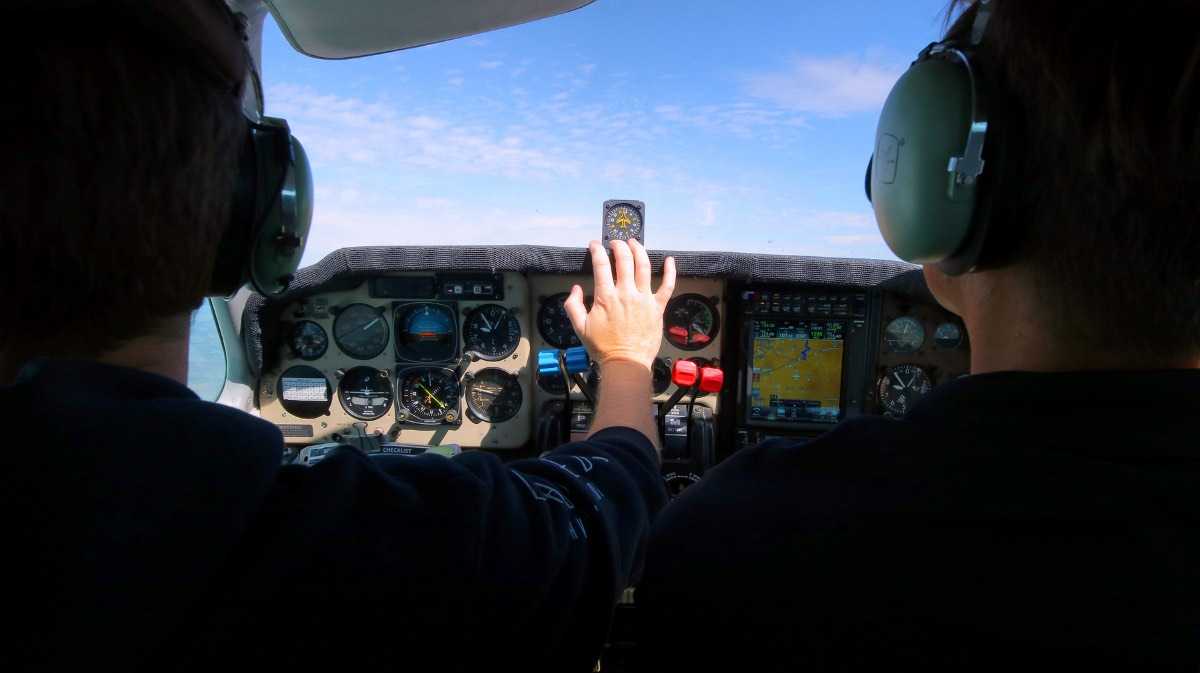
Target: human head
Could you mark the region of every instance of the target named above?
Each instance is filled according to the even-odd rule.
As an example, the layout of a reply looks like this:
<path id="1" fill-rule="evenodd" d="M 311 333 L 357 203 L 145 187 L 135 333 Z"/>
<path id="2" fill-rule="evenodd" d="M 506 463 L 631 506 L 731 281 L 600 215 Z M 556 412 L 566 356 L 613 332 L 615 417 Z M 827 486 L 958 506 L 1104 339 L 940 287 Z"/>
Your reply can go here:
<path id="1" fill-rule="evenodd" d="M 43 3 L 30 3 L 6 17 L 7 81 L 10 94 L 0 104 L 0 291 L 8 304 L 0 319 L 0 368 L 6 376 L 23 360 L 39 356 L 95 358 L 134 338 L 168 329 L 198 306 L 208 290 L 218 244 L 229 223 L 234 180 L 247 123 L 241 109 L 241 83 L 214 75 L 214 60 L 225 71 L 248 72 L 245 47 L 210 54 L 199 44 L 178 44 L 137 18 L 144 11 L 198 11 L 199 3 L 82 2 L 79 7 L 47 12 Z M 215 30 L 226 30 L 240 45 L 239 24 L 222 6 L 206 13 Z M 224 0 L 201 0 L 218 6 Z"/>
<path id="2" fill-rule="evenodd" d="M 1131 3 L 1089 3 L 1036 0 L 992 0 L 992 18 L 974 61 L 987 79 L 992 123 L 985 176 L 991 190 L 991 269 L 952 278 L 929 266 L 924 272 L 934 293 L 949 309 L 965 314 L 989 297 L 1021 295 L 1035 308 L 1046 339 L 1092 354 L 1121 349 L 1132 367 L 1179 360 L 1200 362 L 1200 96 L 1200 6 L 1193 2 Z M 951 7 L 964 9 L 947 34 L 962 37 L 971 29 L 977 4 L 968 0 L 955 0 Z"/>

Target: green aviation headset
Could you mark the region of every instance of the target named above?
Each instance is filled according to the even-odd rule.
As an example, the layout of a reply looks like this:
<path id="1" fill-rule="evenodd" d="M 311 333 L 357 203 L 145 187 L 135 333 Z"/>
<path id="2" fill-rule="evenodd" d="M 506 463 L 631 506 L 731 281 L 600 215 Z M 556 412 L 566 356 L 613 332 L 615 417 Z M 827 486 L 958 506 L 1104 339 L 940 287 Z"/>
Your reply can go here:
<path id="1" fill-rule="evenodd" d="M 889 93 L 880 116 L 873 155 L 867 169 L 866 190 L 882 234 L 890 249 L 900 258 L 911 262 L 936 265 L 943 272 L 955 276 L 978 268 L 988 233 L 986 194 L 979 183 L 985 167 L 984 150 L 989 124 L 984 82 L 971 60 L 984 36 L 991 13 L 990 0 L 978 0 L 969 44 L 963 46 L 950 39 L 926 47 Z"/>
<path id="2" fill-rule="evenodd" d="M 244 18 L 231 10 L 224 0 L 17 0 L 15 10 L 37 13 L 54 12 L 77 12 L 86 7 L 116 13 L 199 66 L 220 83 L 227 85 L 240 106 L 245 83 L 252 82 L 257 96 L 258 113 L 248 117 L 248 129 L 236 167 L 229 167 L 236 172 L 231 219 L 220 241 L 209 293 L 213 296 L 229 296 L 247 283 L 263 295 L 273 296 L 285 291 L 301 261 L 311 222 L 313 205 L 312 175 L 306 153 L 284 119 L 261 116 L 262 94 L 247 43 Z"/>

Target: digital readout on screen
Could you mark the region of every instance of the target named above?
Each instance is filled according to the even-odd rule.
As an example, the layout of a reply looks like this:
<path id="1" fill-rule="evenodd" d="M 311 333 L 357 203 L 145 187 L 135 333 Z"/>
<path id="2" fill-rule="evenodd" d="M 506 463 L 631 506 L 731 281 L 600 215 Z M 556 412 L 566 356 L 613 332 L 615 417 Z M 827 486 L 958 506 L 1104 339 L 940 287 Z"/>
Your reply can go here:
<path id="1" fill-rule="evenodd" d="M 752 358 L 749 381 L 748 410 L 749 419 L 764 422 L 793 423 L 837 423 L 841 415 L 842 375 L 844 344 L 843 323 L 827 321 L 785 320 L 755 320 L 750 323 Z"/>

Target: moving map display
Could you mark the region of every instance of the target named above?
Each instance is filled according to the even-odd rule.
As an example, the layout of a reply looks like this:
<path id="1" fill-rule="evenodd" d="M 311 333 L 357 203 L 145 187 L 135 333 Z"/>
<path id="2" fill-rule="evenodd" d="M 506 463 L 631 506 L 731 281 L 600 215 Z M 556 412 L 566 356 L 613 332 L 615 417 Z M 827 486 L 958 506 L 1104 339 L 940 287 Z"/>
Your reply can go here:
<path id="1" fill-rule="evenodd" d="M 751 421 L 783 423 L 837 423 L 840 417 L 844 342 L 843 323 L 830 321 L 786 320 L 753 320 L 750 324 L 750 344 L 752 355 L 749 380 L 748 417 Z"/>

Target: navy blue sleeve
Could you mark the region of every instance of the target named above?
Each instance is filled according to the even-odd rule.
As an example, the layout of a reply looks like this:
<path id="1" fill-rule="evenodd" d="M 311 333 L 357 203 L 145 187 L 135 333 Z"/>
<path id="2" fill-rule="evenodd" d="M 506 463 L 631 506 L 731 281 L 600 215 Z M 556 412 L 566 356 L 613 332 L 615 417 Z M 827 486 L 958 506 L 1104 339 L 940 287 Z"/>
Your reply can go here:
<path id="1" fill-rule="evenodd" d="M 289 466 L 283 470 L 260 525 L 270 534 L 253 549 L 256 588 L 293 616 L 295 631 L 330 629 L 328 613 L 347 614 L 356 633 L 377 654 L 424 651 L 444 645 L 457 663 L 494 660 L 498 651 L 520 651 L 522 659 L 563 670 L 589 670 L 602 649 L 615 601 L 640 570 L 653 516 L 667 502 L 653 446 L 643 434 L 628 428 L 612 428 L 544 455 L 505 464 L 490 452 L 470 451 L 450 460 L 436 455 L 367 457 L 349 448 L 340 449 L 313 467 Z"/>

